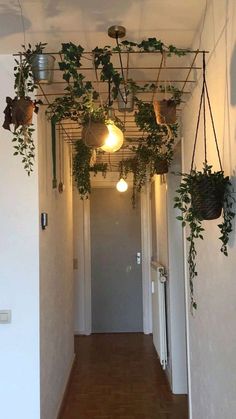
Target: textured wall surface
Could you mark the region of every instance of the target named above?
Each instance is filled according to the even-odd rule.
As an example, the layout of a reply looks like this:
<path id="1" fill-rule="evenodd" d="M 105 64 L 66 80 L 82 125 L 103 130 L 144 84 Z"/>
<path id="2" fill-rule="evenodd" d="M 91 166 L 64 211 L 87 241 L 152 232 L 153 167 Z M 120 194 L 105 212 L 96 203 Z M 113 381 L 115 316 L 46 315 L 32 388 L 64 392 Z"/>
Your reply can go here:
<path id="1" fill-rule="evenodd" d="M 21 418 L 28 419 L 39 419 L 39 261 L 38 246 L 39 234 L 38 201 L 37 157 L 33 173 L 29 178 L 23 167 L 21 160 L 18 156 L 13 156 L 12 134 L 1 127 L 0 156 L 0 166 L 1 174 L 0 191 L 1 201 L 0 208 L 1 224 L 0 247 L 0 309 L 12 309 L 12 324 L 0 324 L 0 369 L 1 373 L 0 394 L 1 417 L 5 419 Z M 3 112 L 6 96 L 13 96 L 13 72 L 14 62 L 12 57 L 6 56 L 0 56 L 1 99 L 0 126 L 3 122 Z"/>
<path id="2" fill-rule="evenodd" d="M 190 347 L 192 402 L 192 419 L 235 419 L 236 405 L 236 335 L 235 331 L 236 313 L 236 288 L 235 275 L 236 265 L 235 252 L 236 248 L 235 239 L 235 229 L 232 234 L 229 247 L 229 254 L 228 259 L 220 253 L 219 231 L 217 225 L 221 220 L 216 220 L 203 223 L 205 229 L 204 240 L 197 244 L 197 252 L 198 276 L 195 282 L 195 293 L 198 305 L 198 309 L 194 317 L 190 316 Z M 207 56 L 207 75 L 208 85 L 224 169 L 227 175 L 233 176 L 232 180 L 235 187 L 236 159 L 235 141 L 236 123 L 236 55 L 235 40 L 236 2 L 232 0 L 225 1 L 219 0 L 212 0 L 208 5 L 204 24 L 196 38 L 195 46 L 211 51 Z M 194 90 L 192 99 L 186 104 L 183 116 L 183 129 L 185 170 L 189 170 L 199 103 L 200 99 L 201 80 L 199 86 Z M 215 170 L 219 170 L 212 132 L 209 126 L 208 137 L 211 142 L 208 151 L 208 161 L 213 164 Z M 196 163 L 199 169 L 204 158 L 202 147 L 197 147 Z"/>
<path id="3" fill-rule="evenodd" d="M 41 419 L 55 419 L 60 404 L 71 367 L 74 355 L 73 342 L 73 259 L 72 250 L 73 246 L 72 223 L 72 185 L 70 175 L 69 145 L 64 144 L 64 151 L 59 152 L 59 139 L 57 135 L 57 173 L 58 183 L 60 179 L 60 172 L 65 185 L 65 190 L 61 195 L 57 189 L 52 189 L 51 129 L 49 124 L 45 123 L 43 112 L 38 116 L 41 120 L 39 134 L 39 160 L 40 212 L 48 212 L 48 226 L 45 231 L 40 230 L 40 307 L 41 365 Z M 60 163 L 59 154 L 64 162 Z"/>

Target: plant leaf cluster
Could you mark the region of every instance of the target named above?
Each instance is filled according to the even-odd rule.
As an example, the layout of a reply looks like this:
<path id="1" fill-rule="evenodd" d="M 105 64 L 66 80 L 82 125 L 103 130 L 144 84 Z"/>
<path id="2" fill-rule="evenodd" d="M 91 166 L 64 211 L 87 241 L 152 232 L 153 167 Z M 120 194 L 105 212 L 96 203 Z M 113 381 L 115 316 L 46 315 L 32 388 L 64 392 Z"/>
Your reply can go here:
<path id="1" fill-rule="evenodd" d="M 29 177 L 33 170 L 33 164 L 35 157 L 35 147 L 34 142 L 32 138 L 32 135 L 34 131 L 33 125 L 25 126 L 20 125 L 22 126 L 20 126 L 14 130 L 12 142 L 13 142 L 15 151 L 12 155 L 20 155 L 22 158 L 22 162 L 24 167 Z"/>
<path id="2" fill-rule="evenodd" d="M 75 144 L 75 152 L 73 158 L 73 172 L 74 178 L 78 191 L 80 195 L 81 199 L 87 199 L 91 193 L 90 172 L 93 172 L 95 177 L 99 171 L 101 172 L 105 178 L 108 169 L 108 165 L 104 163 L 96 163 L 91 166 L 90 165 L 92 154 L 92 149 L 85 144 L 82 140 L 78 140 Z"/>

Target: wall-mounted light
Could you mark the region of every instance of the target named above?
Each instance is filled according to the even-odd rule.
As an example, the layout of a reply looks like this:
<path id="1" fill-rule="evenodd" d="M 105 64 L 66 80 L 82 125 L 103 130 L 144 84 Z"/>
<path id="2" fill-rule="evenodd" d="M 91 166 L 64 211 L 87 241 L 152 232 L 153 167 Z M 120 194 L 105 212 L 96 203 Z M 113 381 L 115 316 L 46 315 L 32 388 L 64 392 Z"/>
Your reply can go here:
<path id="1" fill-rule="evenodd" d="M 127 191 L 128 187 L 128 185 L 126 181 L 122 178 L 117 182 L 116 187 L 116 188 L 119 192 L 123 192 Z"/>
<path id="2" fill-rule="evenodd" d="M 124 137 L 123 133 L 115 124 L 112 120 L 108 120 L 107 125 L 107 126 L 109 133 L 107 137 L 106 138 L 105 143 L 101 148 L 103 151 L 111 153 L 118 151 L 122 146 L 123 145 Z"/>

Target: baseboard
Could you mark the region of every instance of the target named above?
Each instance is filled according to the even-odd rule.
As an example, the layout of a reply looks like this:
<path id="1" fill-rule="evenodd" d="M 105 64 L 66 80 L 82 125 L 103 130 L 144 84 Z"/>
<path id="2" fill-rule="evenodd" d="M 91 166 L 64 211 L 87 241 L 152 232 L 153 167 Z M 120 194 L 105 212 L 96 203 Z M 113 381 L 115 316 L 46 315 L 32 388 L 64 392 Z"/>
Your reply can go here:
<path id="1" fill-rule="evenodd" d="M 84 331 L 86 330 L 83 331 L 79 330 L 81 331 L 75 330 L 74 333 L 75 336 L 82 335 L 86 335 L 87 336 L 91 335 L 91 331 L 86 331 L 88 330 Z"/>
<path id="2" fill-rule="evenodd" d="M 66 381 L 65 388 L 64 388 L 62 400 L 58 409 L 58 412 L 56 416 L 57 419 L 61 419 L 60 418 L 63 412 L 65 405 L 66 398 L 69 388 L 70 383 L 71 381 L 72 375 L 73 369 L 74 371 L 76 355 L 74 353 L 74 356 L 72 360 L 71 366 L 68 377 Z"/>

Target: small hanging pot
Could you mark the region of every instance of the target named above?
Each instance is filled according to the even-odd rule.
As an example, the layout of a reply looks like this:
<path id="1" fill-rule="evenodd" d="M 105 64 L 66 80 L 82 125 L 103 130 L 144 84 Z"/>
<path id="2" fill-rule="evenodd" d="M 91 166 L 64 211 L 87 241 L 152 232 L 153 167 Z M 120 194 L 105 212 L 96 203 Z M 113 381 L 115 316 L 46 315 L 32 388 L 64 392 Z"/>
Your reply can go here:
<path id="1" fill-rule="evenodd" d="M 12 102 L 12 122 L 15 126 L 15 128 L 19 127 L 21 125 L 23 126 L 32 124 L 33 113 L 35 106 L 34 104 L 31 100 L 27 98 L 22 97 L 20 98 L 15 98 Z"/>
<path id="2" fill-rule="evenodd" d="M 109 132 L 107 127 L 104 123 L 91 121 L 83 127 L 82 132 L 82 138 L 84 142 L 87 146 L 89 146 L 97 148 L 103 146 L 107 137 L 109 134 Z"/>
<path id="3" fill-rule="evenodd" d="M 51 84 L 53 80 L 53 74 L 55 59 L 53 56 L 45 54 L 35 54 L 30 58 L 30 62 L 34 79 L 37 83 L 38 82 L 45 84 Z"/>
<path id="4" fill-rule="evenodd" d="M 193 183 L 192 187 L 191 196 L 191 203 L 193 208 L 197 215 L 200 220 L 211 220 L 219 218 L 221 215 L 223 203 L 224 195 L 224 190 L 222 185 L 212 184 L 212 180 L 207 176 L 204 178 L 200 179 Z"/>
<path id="5" fill-rule="evenodd" d="M 158 175 L 167 173 L 168 171 L 168 163 L 166 159 L 156 158 L 154 164 L 154 173 Z"/>
<path id="6" fill-rule="evenodd" d="M 156 119 L 157 123 L 160 124 L 175 124 L 177 119 L 176 112 L 176 104 L 174 100 L 172 99 L 164 99 L 160 101 L 158 100 L 154 100 L 153 103 Z"/>
<path id="7" fill-rule="evenodd" d="M 124 86 L 120 86 L 117 98 L 118 102 L 118 110 L 121 112 L 132 112 L 134 108 L 134 93 L 127 85 L 126 89 Z"/>

